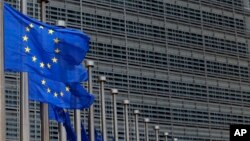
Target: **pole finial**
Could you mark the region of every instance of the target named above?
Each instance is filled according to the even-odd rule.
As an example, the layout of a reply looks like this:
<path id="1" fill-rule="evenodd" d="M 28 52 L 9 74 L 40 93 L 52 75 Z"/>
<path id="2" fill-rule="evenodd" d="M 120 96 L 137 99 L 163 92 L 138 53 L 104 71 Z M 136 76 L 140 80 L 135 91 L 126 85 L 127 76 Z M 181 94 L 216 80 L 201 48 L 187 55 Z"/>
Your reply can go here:
<path id="1" fill-rule="evenodd" d="M 94 67 L 94 61 L 92 60 L 85 60 L 85 65 L 88 67 Z"/>
<path id="2" fill-rule="evenodd" d="M 139 114 L 140 113 L 139 110 L 134 110 L 134 114 Z"/>
<path id="3" fill-rule="evenodd" d="M 149 118 L 144 118 L 144 122 L 148 123 L 150 120 Z"/>
<path id="4" fill-rule="evenodd" d="M 99 76 L 98 79 L 98 81 L 102 82 L 106 82 L 106 76 Z"/>
<path id="5" fill-rule="evenodd" d="M 114 89 L 114 88 L 110 90 L 111 92 L 111 94 L 118 94 L 118 89 Z"/>
<path id="6" fill-rule="evenodd" d="M 156 130 L 160 130 L 160 129 L 159 125 L 155 125 L 154 128 Z"/>
<path id="7" fill-rule="evenodd" d="M 56 26 L 62 27 L 66 27 L 66 22 L 63 20 L 56 20 Z"/>
<path id="8" fill-rule="evenodd" d="M 164 132 L 164 136 L 168 136 L 170 134 L 168 132 Z"/>
<path id="9" fill-rule="evenodd" d="M 124 105 L 127 105 L 131 102 L 129 100 L 125 100 L 123 101 Z"/>

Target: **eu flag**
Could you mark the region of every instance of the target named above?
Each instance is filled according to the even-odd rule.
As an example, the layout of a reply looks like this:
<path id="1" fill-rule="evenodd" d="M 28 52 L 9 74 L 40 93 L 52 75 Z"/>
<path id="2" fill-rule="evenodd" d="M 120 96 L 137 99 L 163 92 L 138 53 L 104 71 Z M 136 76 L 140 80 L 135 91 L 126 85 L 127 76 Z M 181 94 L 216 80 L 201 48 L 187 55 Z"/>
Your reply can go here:
<path id="1" fill-rule="evenodd" d="M 48 25 L 26 16 L 20 13 L 6 4 L 4 4 L 4 42 L 5 64 L 5 70 L 7 71 L 26 72 L 37 73 L 51 79 L 64 82 L 77 82 L 87 80 L 87 71 L 81 64 L 85 56 L 89 49 L 89 37 L 80 31 L 53 26 Z"/>
<path id="2" fill-rule="evenodd" d="M 60 108 L 56 106 L 49 104 L 48 103 L 48 108 L 49 118 L 50 120 L 54 120 L 58 122 L 59 123 L 64 123 L 65 121 L 65 116 L 66 118 L 65 111 L 64 112 L 63 108 Z"/>
<path id="3" fill-rule="evenodd" d="M 94 96 L 90 94 L 85 90 L 81 84 L 77 82 L 73 83 L 64 83 L 48 79 L 42 76 L 35 74 L 29 74 L 29 81 L 28 79 L 29 87 L 29 99 L 51 104 L 52 104 L 58 107 L 69 109 L 76 109 L 89 108 L 92 104 L 94 101 Z"/>
<path id="4" fill-rule="evenodd" d="M 82 141 L 89 141 L 89 139 L 85 129 L 83 123 L 81 123 L 81 135 Z"/>
<path id="5" fill-rule="evenodd" d="M 72 141 L 76 141 L 76 135 L 71 123 L 70 118 L 70 117 L 69 113 L 64 111 L 63 109 L 50 104 L 49 105 L 49 119 L 51 120 L 55 120 L 60 123 L 63 123 L 64 127 L 65 127 L 67 135 L 67 140 Z"/>
<path id="6" fill-rule="evenodd" d="M 68 112 L 64 113 L 66 114 L 65 122 L 63 124 L 66 130 L 67 136 L 67 140 L 70 141 L 76 141 L 76 135 L 71 123 L 70 118 L 70 116 Z"/>
<path id="7" fill-rule="evenodd" d="M 103 136 L 102 138 L 101 132 L 97 131 L 97 129 L 94 129 L 95 135 L 95 141 L 103 141 Z"/>

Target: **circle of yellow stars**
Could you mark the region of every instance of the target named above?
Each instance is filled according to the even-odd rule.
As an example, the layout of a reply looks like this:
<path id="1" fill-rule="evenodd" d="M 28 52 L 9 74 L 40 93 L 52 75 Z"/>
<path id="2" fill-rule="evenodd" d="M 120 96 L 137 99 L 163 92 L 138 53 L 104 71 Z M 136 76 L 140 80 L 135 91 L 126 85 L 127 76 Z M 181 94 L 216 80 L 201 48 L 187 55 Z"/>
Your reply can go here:
<path id="1" fill-rule="evenodd" d="M 63 97 L 65 93 L 70 92 L 70 87 L 68 86 L 65 87 L 65 90 L 59 92 L 53 91 L 49 86 L 48 88 L 47 83 L 45 79 L 41 80 L 41 85 L 45 86 L 46 88 L 46 92 L 49 94 L 53 94 L 54 97 L 58 97 L 59 96 Z M 41 61 L 40 63 L 35 55 L 31 57 L 32 62 L 36 63 L 37 61 L 39 64 L 40 68 L 44 69 L 45 68 L 51 69 L 52 65 L 58 63 L 58 59 L 55 57 L 51 58 L 51 63 L 45 63 Z M 31 22 L 25 29 L 26 33 L 30 32 L 31 30 L 35 28 L 35 27 Z M 24 52 L 27 54 L 31 53 L 31 48 L 27 45 L 26 47 L 25 45 Z M 27 42 L 28 44 L 29 38 L 27 35 L 22 36 L 23 42 Z M 55 54 L 59 54 L 60 52 L 60 50 L 57 46 L 54 51 Z M 50 29 L 48 31 L 48 35 L 52 35 L 54 34 L 54 30 Z M 55 44 L 57 44 L 61 41 L 57 38 L 54 38 L 53 40 Z M 41 30 L 44 30 L 44 28 L 43 26 L 39 26 L 40 31 Z"/>
<path id="2" fill-rule="evenodd" d="M 58 58 L 55 57 L 57 56 L 55 56 L 51 58 L 51 62 L 43 63 L 45 62 L 38 62 L 38 60 L 38 59 L 35 55 L 31 57 L 31 61 L 35 63 L 37 62 L 39 63 L 40 68 L 42 69 L 47 68 L 47 69 L 51 69 L 52 65 L 58 63 Z M 25 29 L 25 30 L 27 33 L 31 31 L 31 30 L 35 28 L 35 24 L 34 26 L 32 23 L 28 25 Z M 31 53 L 32 50 L 31 49 L 29 46 L 27 46 L 24 48 L 24 52 L 27 54 Z M 23 42 L 27 42 L 28 44 L 29 38 L 27 35 L 22 36 Z M 61 51 L 57 46 L 54 50 L 55 55 L 56 54 L 59 54 Z M 48 35 L 52 35 L 54 34 L 54 30 L 50 29 L 48 29 Z M 61 41 L 57 38 L 53 38 L 54 44 L 57 44 Z M 44 27 L 43 26 L 39 26 L 40 31 L 41 30 L 44 30 Z"/>
<path id="3" fill-rule="evenodd" d="M 60 92 L 51 89 L 51 88 L 47 86 L 47 81 L 44 79 L 41 80 L 41 85 L 45 86 L 46 88 L 46 90 L 47 94 L 51 94 L 55 97 L 59 97 L 60 96 L 62 97 L 66 94 L 64 93 L 69 93 L 70 91 L 70 87 L 68 86 L 66 86 L 64 90 L 58 91 Z"/>

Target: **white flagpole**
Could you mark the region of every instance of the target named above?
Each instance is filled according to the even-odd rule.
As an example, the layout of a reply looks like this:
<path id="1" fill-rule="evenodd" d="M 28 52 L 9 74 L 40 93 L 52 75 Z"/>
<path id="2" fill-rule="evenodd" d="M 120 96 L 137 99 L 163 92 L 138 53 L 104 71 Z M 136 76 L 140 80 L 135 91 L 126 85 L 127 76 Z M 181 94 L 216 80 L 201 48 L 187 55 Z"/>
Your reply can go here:
<path id="1" fill-rule="evenodd" d="M 62 141 L 67 141 L 66 131 L 64 126 L 63 123 L 58 123 L 59 136 L 59 140 Z M 57 20 L 56 23 L 56 25 L 62 27 L 66 27 L 66 25 L 65 21 L 61 20 Z"/>
<path id="2" fill-rule="evenodd" d="M 118 90 L 116 89 L 111 89 L 112 98 L 113 102 L 113 124 L 114 128 L 113 126 L 113 132 L 115 141 L 118 141 L 118 132 L 117 117 L 117 110 L 116 95 L 118 94 Z"/>
<path id="3" fill-rule="evenodd" d="M 150 120 L 148 119 L 150 118 L 146 118 L 144 119 L 145 125 L 145 141 L 149 141 L 148 128 L 148 124 Z"/>
<path id="4" fill-rule="evenodd" d="M 124 100 L 124 104 L 123 102 L 124 106 L 125 118 L 125 141 L 129 141 L 129 130 L 128 115 L 128 110 L 129 100 Z"/>
<path id="5" fill-rule="evenodd" d="M 157 125 L 156 124 L 154 128 L 155 130 L 155 141 L 159 141 L 159 133 L 160 127 Z"/>
<path id="6" fill-rule="evenodd" d="M 48 104 L 46 103 L 40 103 L 40 109 L 41 125 L 41 141 L 49 141 L 49 126 L 48 111 Z M 46 3 L 50 2 L 47 0 L 40 0 L 41 10 L 41 20 L 42 22 L 46 22 Z"/>
<path id="7" fill-rule="evenodd" d="M 30 133 L 29 116 L 29 107 L 28 90 L 28 74 L 27 72 L 23 72 L 22 74 L 21 72 L 21 80 L 20 84 L 21 88 L 20 97 L 20 141 L 30 140 Z M 25 16 L 27 13 L 27 0 L 22 0 L 21 3 L 21 11 Z"/>
<path id="8" fill-rule="evenodd" d="M 137 141 L 141 140 L 139 138 L 139 131 L 138 118 L 139 110 L 134 110 L 135 120 L 135 127 L 136 137 L 136 141 Z"/>
<path id="9" fill-rule="evenodd" d="M 4 5 L 3 7 L 4 2 L 1 1 L 0 4 L 0 58 L 1 56 L 0 61 L 0 139 L 1 141 L 5 141 L 6 137 L 6 128 L 5 107 L 5 85 L 4 68 L 4 42 L 3 37 L 4 39 L 3 30 L 4 30 L 3 26 L 3 22 L 4 18 L 3 15 Z"/>
<path id="10" fill-rule="evenodd" d="M 59 141 L 67 141 L 66 132 L 65 128 L 64 127 L 63 123 L 58 123 L 59 129 Z"/>
<path id="11" fill-rule="evenodd" d="M 92 104 L 91 107 L 89 109 L 88 125 L 89 140 L 91 141 L 95 141 L 94 128 L 94 108 Z M 93 94 L 91 93 L 93 93 L 92 84 L 92 67 L 94 67 L 94 61 L 90 60 L 86 60 L 85 63 L 85 64 L 88 69 L 88 89 L 89 93 Z"/>
<path id="12" fill-rule="evenodd" d="M 168 141 L 168 137 L 169 133 L 168 132 L 164 132 L 165 140 L 166 141 Z"/>
<path id="13" fill-rule="evenodd" d="M 100 87 L 101 101 L 101 111 L 102 115 L 101 113 L 102 123 L 102 128 L 103 140 L 106 141 L 107 141 L 106 125 L 106 118 L 105 105 L 105 101 L 104 86 L 104 82 L 106 81 L 106 77 L 104 76 L 99 76 Z"/>

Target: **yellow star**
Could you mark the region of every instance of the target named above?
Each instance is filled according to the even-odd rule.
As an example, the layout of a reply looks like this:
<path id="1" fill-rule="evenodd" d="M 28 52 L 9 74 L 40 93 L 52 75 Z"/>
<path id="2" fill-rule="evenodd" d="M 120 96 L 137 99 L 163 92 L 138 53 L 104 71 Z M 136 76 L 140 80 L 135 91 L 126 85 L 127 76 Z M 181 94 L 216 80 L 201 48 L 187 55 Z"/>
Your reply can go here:
<path id="1" fill-rule="evenodd" d="M 60 94 L 63 98 L 64 94 L 63 91 L 62 93 L 61 91 Z"/>
<path id="2" fill-rule="evenodd" d="M 29 32 L 30 30 L 30 28 L 28 27 L 26 27 L 26 31 Z"/>
<path id="3" fill-rule="evenodd" d="M 41 81 L 42 85 L 45 85 L 46 83 L 46 81 L 44 79 Z"/>
<path id="4" fill-rule="evenodd" d="M 51 93 L 51 92 L 50 88 L 47 88 L 47 93 Z"/>
<path id="5" fill-rule="evenodd" d="M 55 53 L 59 54 L 58 53 L 61 51 L 57 48 L 56 48 Z"/>
<path id="6" fill-rule="evenodd" d="M 49 31 L 49 35 L 50 33 L 51 35 L 55 32 L 54 31 L 50 29 Z"/>
<path id="7" fill-rule="evenodd" d="M 54 41 L 56 44 L 59 43 L 59 39 L 57 38 L 55 38 Z"/>
<path id="8" fill-rule="evenodd" d="M 56 97 L 59 95 L 55 92 L 54 95 Z"/>
<path id="9" fill-rule="evenodd" d="M 70 89 L 67 85 L 66 88 L 65 88 L 68 93 L 70 90 Z"/>
<path id="10" fill-rule="evenodd" d="M 47 66 L 50 70 L 51 66 L 49 63 L 48 64 L 47 62 Z"/>
<path id="11" fill-rule="evenodd" d="M 33 62 L 36 62 L 37 59 L 36 56 L 33 56 L 32 59 Z"/>
<path id="12" fill-rule="evenodd" d="M 31 29 L 32 27 L 33 29 L 34 25 L 32 23 L 29 25 Z"/>
<path id="13" fill-rule="evenodd" d="M 45 65 L 42 61 L 40 64 L 41 69 L 42 67 L 43 69 Z"/>
<path id="14" fill-rule="evenodd" d="M 40 29 L 44 29 L 44 27 L 43 26 L 39 26 Z"/>
<path id="15" fill-rule="evenodd" d="M 55 58 L 52 58 L 53 63 L 57 63 L 57 61 L 58 59 L 54 57 Z"/>
<path id="16" fill-rule="evenodd" d="M 25 52 L 28 53 L 29 53 L 31 49 L 27 46 L 25 49 Z"/>
<path id="17" fill-rule="evenodd" d="M 24 36 L 23 37 L 23 41 L 28 41 L 28 37 L 26 35 Z"/>

